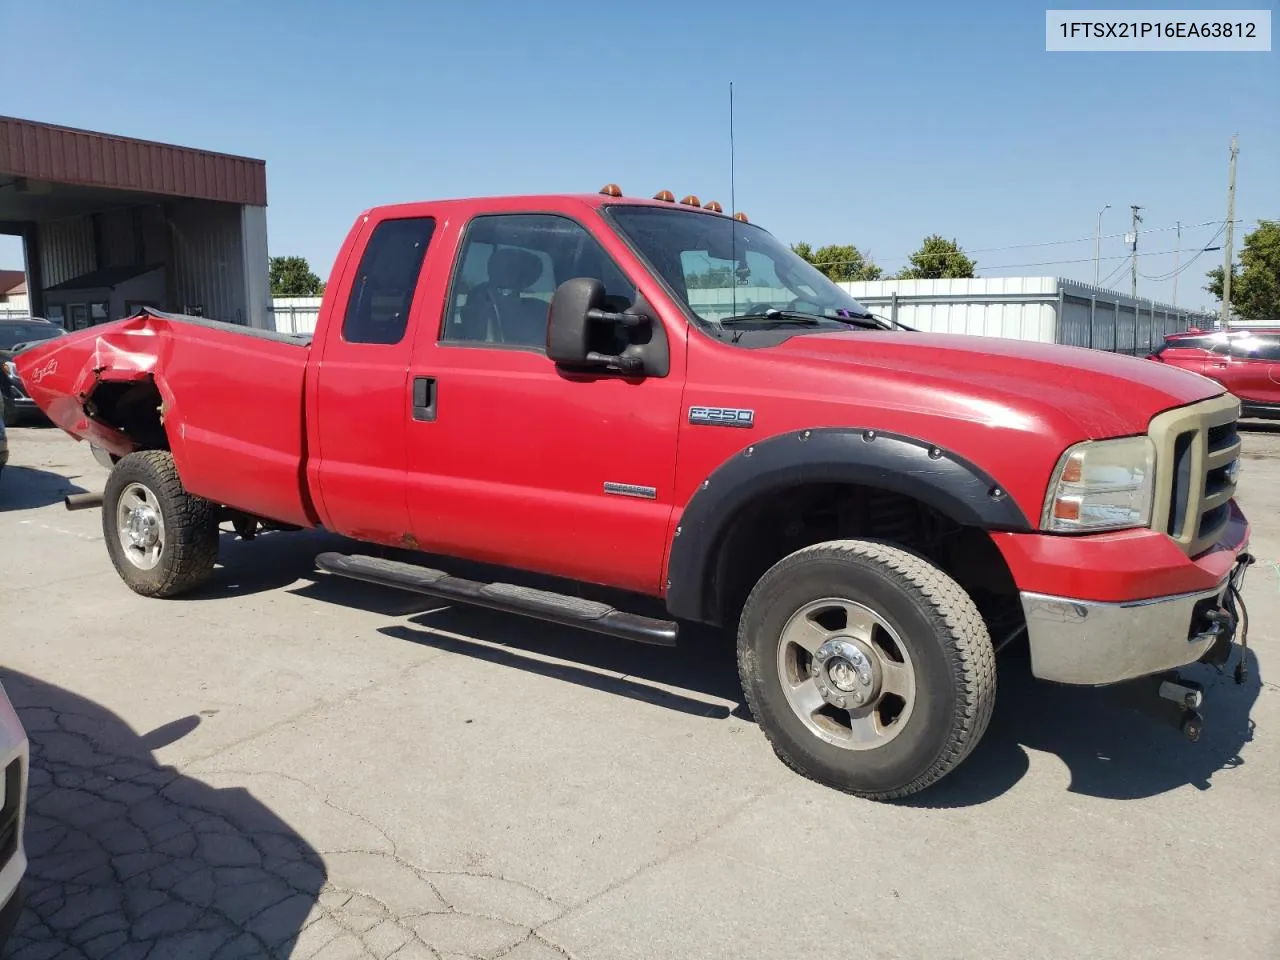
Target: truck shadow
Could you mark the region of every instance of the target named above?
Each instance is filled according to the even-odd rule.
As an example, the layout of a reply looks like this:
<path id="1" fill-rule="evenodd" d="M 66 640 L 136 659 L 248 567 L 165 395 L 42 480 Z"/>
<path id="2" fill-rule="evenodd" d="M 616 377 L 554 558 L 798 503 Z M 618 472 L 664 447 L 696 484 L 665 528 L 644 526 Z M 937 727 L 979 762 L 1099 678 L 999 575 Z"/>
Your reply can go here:
<path id="1" fill-rule="evenodd" d="M 931 789 L 905 802 L 920 807 L 965 807 L 984 803 L 1010 790 L 1029 772 L 1031 750 L 1052 754 L 1064 763 L 1070 775 L 1069 792 L 1105 799 L 1127 800 L 1150 797 L 1188 785 L 1203 791 L 1212 788 L 1214 775 L 1243 766 L 1242 750 L 1253 738 L 1252 708 L 1262 688 L 1257 657 L 1251 650 L 1245 654 L 1249 677 L 1238 686 L 1231 675 L 1240 654 L 1237 650 L 1224 671 L 1198 664 L 1179 672 L 1205 686 L 1204 729 L 1199 742 L 1188 741 L 1172 721 L 1181 712 L 1168 702 L 1158 701 L 1155 712 L 1136 705 L 1144 701 L 1137 684 L 1100 688 L 1075 688 L 1037 681 L 1032 677 L 1025 647 L 1003 654 L 999 664 L 997 704 L 988 732 L 970 757 L 953 773 Z"/>
<path id="2" fill-rule="evenodd" d="M 733 643 L 722 634 L 686 632 L 675 649 L 652 647 L 486 610 L 444 606 L 411 618 L 411 624 L 382 627 L 379 632 L 395 638 L 578 685 L 682 713 L 714 719 L 750 718 L 746 708 L 738 702 L 741 694 L 735 666 Z"/>
<path id="3" fill-rule="evenodd" d="M 323 860 L 298 834 L 244 789 L 214 788 L 158 762 L 151 752 L 181 738 L 199 726 L 199 716 L 183 717 L 140 737 L 116 714 L 69 691 L 18 672 L 0 668 L 0 677 L 26 728 L 32 746 L 25 841 L 30 864 L 25 884 L 27 903 L 10 945 L 10 959 L 106 957 L 288 957 L 327 879 Z"/>
<path id="4" fill-rule="evenodd" d="M 34 509 L 59 503 L 67 495 L 86 491 L 73 482 L 78 476 L 67 477 L 62 474 L 29 467 L 10 464 L 0 471 L 0 513 L 5 512 Z"/>
<path id="5" fill-rule="evenodd" d="M 443 568 L 462 577 L 498 578 L 545 589 L 572 590 L 563 582 L 387 548 L 379 549 L 320 532 L 263 536 L 251 544 L 224 538 L 223 567 L 198 597 L 234 596 L 280 588 L 319 601 L 409 620 L 377 627 L 383 635 L 614 694 L 619 697 L 710 719 L 752 719 L 741 699 L 733 637 L 728 633 L 685 623 L 676 649 L 650 647 L 498 612 L 465 606 L 318 573 L 311 562 L 323 550 L 369 553 Z M 1205 730 L 1199 743 L 1188 742 L 1176 728 L 1133 709 L 1130 688 L 1068 688 L 1040 682 L 1031 677 L 1026 649 L 1016 646 L 1000 656 L 997 704 L 989 730 L 971 756 L 941 783 L 906 803 L 924 806 L 961 807 L 981 804 L 1011 790 L 1030 770 L 1029 750 L 1053 754 L 1069 767 L 1071 791 L 1114 800 L 1147 797 L 1188 785 L 1208 790 L 1216 773 L 1242 765 L 1240 752 L 1254 735 L 1250 712 L 1261 688 L 1256 657 L 1249 653 L 1249 680 L 1240 687 L 1211 668 L 1197 665 L 1186 673 L 1206 686 Z M 582 590 L 589 597 L 617 603 L 618 595 L 604 590 Z M 627 607 L 637 612 L 662 617 L 660 605 Z"/>

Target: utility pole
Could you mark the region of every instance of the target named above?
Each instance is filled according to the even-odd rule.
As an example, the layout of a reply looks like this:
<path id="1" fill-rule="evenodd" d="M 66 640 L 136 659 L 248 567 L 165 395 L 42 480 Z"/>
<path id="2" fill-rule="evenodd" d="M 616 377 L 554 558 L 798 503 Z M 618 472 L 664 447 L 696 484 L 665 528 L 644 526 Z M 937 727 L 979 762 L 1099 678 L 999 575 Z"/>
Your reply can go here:
<path id="1" fill-rule="evenodd" d="M 1095 271 L 1094 284 L 1096 287 L 1099 283 L 1100 245 L 1102 214 L 1112 206 L 1108 203 L 1099 211 L 1095 239 L 1095 254 L 1094 261 Z"/>
<path id="2" fill-rule="evenodd" d="M 1177 223 L 1177 240 L 1175 248 L 1175 257 L 1173 277 L 1172 306 L 1176 308 L 1177 304 L 1177 292 L 1180 256 L 1181 232 L 1181 225 L 1180 220 Z"/>
<path id="3" fill-rule="evenodd" d="M 1131 297 L 1136 300 L 1137 294 L 1137 264 L 1138 224 L 1143 221 L 1138 212 L 1142 208 L 1138 205 L 1131 205 L 1132 221 L 1131 275 Z"/>
<path id="4" fill-rule="evenodd" d="M 1227 217 L 1225 239 L 1223 290 L 1220 325 L 1225 328 L 1229 324 L 1233 253 L 1233 230 L 1236 175 L 1236 166 L 1238 151 L 1237 135 L 1231 138 Z"/>

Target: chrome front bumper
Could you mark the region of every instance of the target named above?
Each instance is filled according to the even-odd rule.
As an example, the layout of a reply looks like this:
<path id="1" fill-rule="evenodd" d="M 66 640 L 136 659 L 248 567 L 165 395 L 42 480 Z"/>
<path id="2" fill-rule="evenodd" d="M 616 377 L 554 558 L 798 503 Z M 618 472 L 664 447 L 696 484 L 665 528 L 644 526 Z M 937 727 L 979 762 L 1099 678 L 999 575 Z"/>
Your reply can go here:
<path id="1" fill-rule="evenodd" d="M 1021 596 L 1031 654 L 1032 674 L 1039 678 L 1065 684 L 1104 685 L 1142 677 L 1187 665 L 1201 659 L 1222 636 L 1224 628 L 1203 618 L 1204 610 L 1221 608 L 1230 583 L 1243 577 L 1244 568 L 1239 566 L 1215 588 L 1201 592 L 1119 603 L 1089 601 L 1025 592 Z"/>

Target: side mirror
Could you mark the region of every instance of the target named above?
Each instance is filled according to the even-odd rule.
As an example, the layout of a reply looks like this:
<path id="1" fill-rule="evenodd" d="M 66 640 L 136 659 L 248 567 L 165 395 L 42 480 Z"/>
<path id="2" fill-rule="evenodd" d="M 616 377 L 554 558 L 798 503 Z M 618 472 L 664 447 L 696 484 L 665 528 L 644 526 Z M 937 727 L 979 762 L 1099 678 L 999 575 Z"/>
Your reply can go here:
<path id="1" fill-rule="evenodd" d="M 641 313 L 619 313 L 606 310 L 606 294 L 602 282 L 592 278 L 574 278 L 566 281 L 557 288 L 550 303 L 546 345 L 547 356 L 555 363 L 569 367 L 601 367 L 628 373 L 642 373 L 646 364 L 641 356 L 604 353 L 594 348 L 593 341 L 597 343 L 606 338 L 595 336 L 605 328 L 649 326 L 652 322 L 650 317 Z"/>

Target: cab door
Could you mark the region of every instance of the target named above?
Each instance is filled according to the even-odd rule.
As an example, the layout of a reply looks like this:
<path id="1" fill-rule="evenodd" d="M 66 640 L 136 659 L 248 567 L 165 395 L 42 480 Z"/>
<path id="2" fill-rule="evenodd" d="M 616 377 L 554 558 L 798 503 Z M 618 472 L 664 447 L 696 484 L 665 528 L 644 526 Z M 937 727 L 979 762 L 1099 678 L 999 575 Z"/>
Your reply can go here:
<path id="1" fill-rule="evenodd" d="M 1203 374 L 1221 383 L 1246 405 L 1280 405 L 1280 336 L 1247 332 L 1234 332 L 1215 345 L 1204 363 Z"/>
<path id="2" fill-rule="evenodd" d="M 1233 383 L 1239 384 L 1239 389 L 1231 388 L 1233 392 L 1248 402 L 1267 405 L 1280 404 L 1280 336 L 1256 334 L 1236 341 L 1232 363 Z"/>
<path id="3" fill-rule="evenodd" d="M 633 264 L 628 275 L 582 219 L 567 212 L 498 211 L 476 215 L 459 229 L 453 272 L 443 297 L 438 337 L 420 336 L 409 373 L 418 395 L 408 434 L 409 509 L 416 538 L 422 549 L 650 593 L 658 593 L 673 505 L 676 449 L 684 370 L 684 343 L 677 326 L 654 316 L 654 335 L 667 338 L 670 362 L 668 375 L 640 378 L 605 373 L 573 374 L 560 370 L 545 354 L 547 312 L 554 289 L 568 278 L 588 276 L 602 281 L 614 310 L 632 306 L 640 289 L 650 305 L 661 295 L 651 277 Z"/>
<path id="4" fill-rule="evenodd" d="M 326 528 L 359 539 L 387 543 L 407 543 L 411 528 L 406 497 L 406 435 L 411 399 L 408 374 L 413 339 L 410 322 L 425 259 L 436 223 L 431 216 L 384 216 L 370 217 L 362 226 L 351 257 L 333 292 L 322 345 L 308 388 L 314 393 L 307 410 L 311 423 L 308 467 L 311 490 L 318 492 L 316 506 Z"/>

